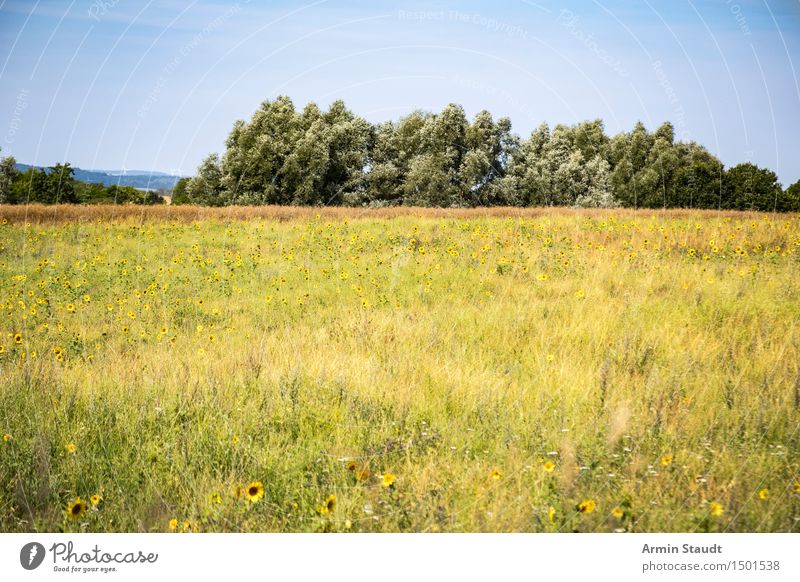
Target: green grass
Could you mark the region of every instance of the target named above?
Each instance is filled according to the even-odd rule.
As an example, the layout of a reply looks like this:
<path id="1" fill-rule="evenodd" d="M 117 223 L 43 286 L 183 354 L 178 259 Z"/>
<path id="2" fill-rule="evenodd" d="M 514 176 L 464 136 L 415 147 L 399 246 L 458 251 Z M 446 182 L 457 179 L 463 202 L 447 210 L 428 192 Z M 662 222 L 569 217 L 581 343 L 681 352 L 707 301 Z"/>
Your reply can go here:
<path id="1" fill-rule="evenodd" d="M 528 218 L 369 218 L 178 222 L 126 219 L 44 225 L 3 224 L 0 233 L 0 435 L 0 531 L 170 531 L 217 531 L 800 531 L 800 331 L 800 221 L 797 216 L 638 215 L 561 213 Z M 96 494 L 103 500 L 73 520 L 65 512 L 70 503 Z M 237 486 L 263 482 L 264 497 L 252 503 L 235 495 Z M 593 513 L 577 511 L 584 500 L 594 502 Z M 337 501 L 331 511 L 321 509 L 332 494 Z M 380 477 L 396 476 L 389 488 Z"/>

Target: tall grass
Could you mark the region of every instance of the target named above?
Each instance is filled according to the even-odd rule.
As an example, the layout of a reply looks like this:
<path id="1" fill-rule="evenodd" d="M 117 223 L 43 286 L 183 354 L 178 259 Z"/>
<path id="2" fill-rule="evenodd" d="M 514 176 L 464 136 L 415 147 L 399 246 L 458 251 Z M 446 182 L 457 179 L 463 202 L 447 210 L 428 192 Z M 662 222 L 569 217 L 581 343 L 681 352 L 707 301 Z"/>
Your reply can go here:
<path id="1" fill-rule="evenodd" d="M 800 368 L 799 217 L 685 212 L 455 211 L 390 210 L 356 215 L 345 209 L 49 208 L 0 208 L 0 236 L 0 434 L 0 531 L 800 531 Z M 240 486 L 263 483 L 264 496 L 250 501 Z M 79 496 L 89 507 L 67 516 Z"/>

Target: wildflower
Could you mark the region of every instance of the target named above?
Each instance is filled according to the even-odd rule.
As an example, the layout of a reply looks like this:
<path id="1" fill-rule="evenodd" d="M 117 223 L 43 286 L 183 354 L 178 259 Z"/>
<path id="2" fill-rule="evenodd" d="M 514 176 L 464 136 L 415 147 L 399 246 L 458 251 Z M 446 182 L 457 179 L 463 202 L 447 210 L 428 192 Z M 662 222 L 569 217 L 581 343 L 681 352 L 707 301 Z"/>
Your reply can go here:
<path id="1" fill-rule="evenodd" d="M 337 501 L 335 495 L 332 494 L 327 498 L 324 506 L 326 510 L 326 512 L 330 513 L 331 512 L 335 509 L 336 503 Z"/>
<path id="2" fill-rule="evenodd" d="M 384 473 L 382 476 L 382 484 L 384 488 L 388 488 L 392 487 L 396 479 L 395 475 L 391 473 Z"/>
<path id="3" fill-rule="evenodd" d="M 619 507 L 618 506 L 613 509 L 611 513 L 614 518 L 618 519 L 622 519 L 622 518 L 624 514 L 623 510 Z"/>
<path id="4" fill-rule="evenodd" d="M 69 518 L 75 519 L 80 518 L 85 512 L 87 508 L 87 504 L 78 497 L 68 505 L 67 510 L 67 514 Z"/>
<path id="5" fill-rule="evenodd" d="M 255 481 L 248 484 L 245 491 L 248 501 L 255 503 L 261 499 L 264 495 L 264 489 L 263 484 L 259 481 Z"/>
<path id="6" fill-rule="evenodd" d="M 494 480 L 499 480 L 503 477 L 502 476 L 501 472 L 497 469 L 496 468 L 492 470 L 491 474 L 491 478 Z"/>
<path id="7" fill-rule="evenodd" d="M 721 516 L 724 512 L 724 508 L 721 504 L 717 502 L 710 503 L 710 508 L 709 510 L 711 515 L 716 517 Z"/>
<path id="8" fill-rule="evenodd" d="M 672 455 L 667 454 L 661 457 L 661 465 L 664 466 L 668 466 L 671 464 L 673 459 Z"/>
<path id="9" fill-rule="evenodd" d="M 549 508 L 547 513 L 549 522 L 552 524 L 555 523 L 556 510 L 553 506 L 549 507 Z"/>
<path id="10" fill-rule="evenodd" d="M 75 444 L 71 442 L 64 446 L 67 453 L 68 454 L 75 454 L 77 448 Z"/>
<path id="11" fill-rule="evenodd" d="M 762 488 L 758 493 L 758 495 L 759 499 L 763 500 L 767 500 L 769 497 L 769 490 L 766 488 Z"/>
<path id="12" fill-rule="evenodd" d="M 100 503 L 102 500 L 102 496 L 98 494 L 95 494 L 90 497 L 90 501 L 93 507 L 97 507 Z"/>
<path id="13" fill-rule="evenodd" d="M 550 473 L 554 471 L 555 465 L 552 461 L 548 460 L 547 461 L 546 460 L 542 466 L 542 467 L 544 471 Z"/>
<path id="14" fill-rule="evenodd" d="M 577 507 L 577 511 L 581 513 L 589 514 L 595 511 L 596 505 L 594 499 L 588 499 L 580 502 Z"/>
<path id="15" fill-rule="evenodd" d="M 171 518 L 168 525 L 171 531 L 175 531 L 177 529 L 178 525 L 178 520 L 175 518 Z"/>

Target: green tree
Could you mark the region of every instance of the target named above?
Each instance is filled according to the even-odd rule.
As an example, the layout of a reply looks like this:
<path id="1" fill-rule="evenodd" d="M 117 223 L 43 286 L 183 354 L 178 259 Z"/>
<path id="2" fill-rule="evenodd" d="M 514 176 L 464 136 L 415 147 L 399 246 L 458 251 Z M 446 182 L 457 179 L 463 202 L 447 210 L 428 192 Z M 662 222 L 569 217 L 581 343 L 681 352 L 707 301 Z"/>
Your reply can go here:
<path id="1" fill-rule="evenodd" d="M 211 154 L 204 159 L 198 169 L 197 175 L 190 180 L 186 187 L 186 193 L 189 199 L 194 204 L 209 206 L 221 206 L 227 199 L 223 196 L 222 175 L 222 170 L 218 154 Z"/>
<path id="2" fill-rule="evenodd" d="M 171 204 L 176 205 L 183 205 L 192 203 L 187 191 L 187 187 L 190 181 L 190 178 L 181 178 L 176 183 L 171 194 Z"/>
<path id="3" fill-rule="evenodd" d="M 800 180 L 799 180 L 787 188 L 779 199 L 778 208 L 776 210 L 786 212 L 800 212 Z"/>
<path id="4" fill-rule="evenodd" d="M 15 182 L 20 174 L 16 168 L 16 161 L 13 156 L 6 156 L 0 160 L 0 204 L 12 204 L 16 202 L 13 187 Z"/>
<path id="5" fill-rule="evenodd" d="M 724 181 L 723 208 L 744 210 L 771 211 L 777 208 L 777 204 L 782 193 L 782 188 L 775 173 L 770 170 L 761 168 L 749 162 L 734 166 L 726 171 Z"/>

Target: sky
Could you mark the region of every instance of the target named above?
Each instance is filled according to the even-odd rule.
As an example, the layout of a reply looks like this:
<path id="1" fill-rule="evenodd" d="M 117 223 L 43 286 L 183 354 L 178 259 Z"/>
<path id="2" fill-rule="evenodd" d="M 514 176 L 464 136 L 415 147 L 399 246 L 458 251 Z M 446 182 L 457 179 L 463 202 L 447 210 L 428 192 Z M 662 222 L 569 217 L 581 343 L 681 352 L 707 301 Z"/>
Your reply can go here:
<path id="1" fill-rule="evenodd" d="M 542 122 L 571 124 L 590 119 L 603 119 L 608 134 L 630 130 L 640 120 L 651 130 L 669 119 L 679 140 L 700 142 L 729 166 L 748 161 L 774 170 L 785 187 L 800 179 L 800 0 L 534 1 L 525 0 L 465 1 L 268 1 L 0 0 L 0 155 L 13 154 L 20 163 L 48 165 L 66 161 L 85 169 L 162 171 L 190 176 L 206 154 L 224 151 L 225 140 L 236 119 L 248 119 L 263 101 L 287 94 L 299 109 L 311 100 L 323 107 L 342 98 L 351 110 L 373 122 L 396 119 L 416 109 L 438 111 L 451 102 L 462 104 L 470 117 L 482 109 L 511 118 L 514 131 L 524 137 Z"/>

